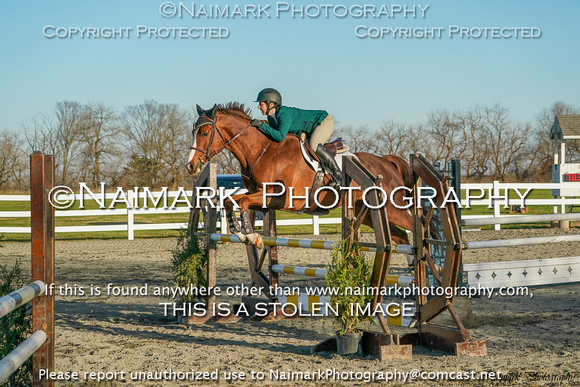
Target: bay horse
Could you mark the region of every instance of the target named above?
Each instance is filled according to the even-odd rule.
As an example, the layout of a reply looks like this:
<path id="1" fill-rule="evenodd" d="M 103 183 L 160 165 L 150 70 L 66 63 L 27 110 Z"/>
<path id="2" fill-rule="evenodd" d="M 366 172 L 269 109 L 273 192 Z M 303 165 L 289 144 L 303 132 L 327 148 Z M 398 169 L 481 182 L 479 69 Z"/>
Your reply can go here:
<path id="1" fill-rule="evenodd" d="M 252 233 L 249 210 L 263 211 L 263 183 L 282 183 L 286 188 L 293 187 L 293 207 L 290 206 L 290 197 L 286 194 L 280 196 L 267 198 L 267 209 L 284 210 L 296 210 L 305 204 L 306 187 L 311 188 L 316 173 L 304 160 L 300 151 L 299 138 L 290 134 L 281 142 L 272 141 L 264 134 L 249 124 L 252 118 L 241 103 L 231 102 L 225 105 L 215 105 L 211 110 L 204 110 L 197 105 L 198 118 L 193 127 L 193 139 L 186 165 L 189 174 L 197 173 L 205 163 L 225 149 L 229 150 L 240 163 L 243 182 L 249 193 L 231 197 L 239 205 L 242 222 L 241 229 L 234 213 L 233 204 L 228 199 L 224 203 L 231 231 L 247 244 L 252 243 L 261 248 L 262 242 L 260 235 Z M 355 154 L 363 165 L 375 176 L 383 175 L 381 186 L 390 197 L 392 189 L 402 186 L 412 188 L 413 184 L 410 167 L 404 159 L 393 155 L 382 157 L 367 153 L 360 152 Z M 391 200 L 387 200 L 388 219 L 390 224 L 391 237 L 397 244 L 410 244 L 405 230 L 411 230 L 413 225 L 410 213 L 393 205 Z M 326 206 L 331 205 L 336 199 L 335 194 L 326 190 L 319 195 L 319 202 Z M 407 204 L 403 190 L 397 190 L 393 200 L 401 207 Z M 355 205 L 360 208 L 362 201 L 362 191 L 353 191 Z M 371 214 L 368 210 L 362 223 L 372 228 Z M 268 186 L 268 193 L 276 193 L 275 186 Z M 309 213 L 309 209 L 305 209 L 303 213 Z"/>

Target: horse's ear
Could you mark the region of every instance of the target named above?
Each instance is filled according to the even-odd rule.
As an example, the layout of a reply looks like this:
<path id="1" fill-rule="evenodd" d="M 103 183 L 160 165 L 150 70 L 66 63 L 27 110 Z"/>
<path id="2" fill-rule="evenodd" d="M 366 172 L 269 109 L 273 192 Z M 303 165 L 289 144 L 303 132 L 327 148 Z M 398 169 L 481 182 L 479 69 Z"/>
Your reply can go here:
<path id="1" fill-rule="evenodd" d="M 204 110 L 197 104 L 196 103 L 196 108 L 198 116 L 202 116 L 204 114 Z"/>
<path id="2" fill-rule="evenodd" d="M 209 117 L 213 119 L 216 117 L 216 113 L 218 109 L 217 103 L 216 105 L 215 103 L 213 107 L 209 113 Z"/>

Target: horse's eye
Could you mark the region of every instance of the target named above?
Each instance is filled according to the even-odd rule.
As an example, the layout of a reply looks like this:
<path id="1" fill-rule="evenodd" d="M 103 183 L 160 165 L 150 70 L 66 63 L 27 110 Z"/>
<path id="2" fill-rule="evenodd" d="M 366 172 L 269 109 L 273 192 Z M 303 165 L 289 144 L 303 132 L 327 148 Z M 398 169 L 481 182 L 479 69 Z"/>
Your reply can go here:
<path id="1" fill-rule="evenodd" d="M 203 137 L 207 137 L 209 133 L 205 132 L 201 132 L 200 135 Z"/>

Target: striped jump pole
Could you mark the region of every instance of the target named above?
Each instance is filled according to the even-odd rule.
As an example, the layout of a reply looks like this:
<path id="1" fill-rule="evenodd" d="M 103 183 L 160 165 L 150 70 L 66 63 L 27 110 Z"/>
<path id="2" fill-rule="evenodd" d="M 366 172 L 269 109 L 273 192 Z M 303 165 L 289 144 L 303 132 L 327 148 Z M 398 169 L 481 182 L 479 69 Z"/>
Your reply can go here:
<path id="1" fill-rule="evenodd" d="M 264 245 L 271 246 L 295 247 L 332 250 L 340 243 L 338 242 L 321 240 L 301 239 L 281 238 L 269 237 L 263 236 Z M 214 241 L 230 242 L 235 243 L 242 243 L 236 235 L 215 233 L 210 235 L 210 239 Z M 393 251 L 400 254 L 413 254 L 412 247 L 411 245 L 396 245 Z M 366 245 L 359 245 L 360 251 L 372 252 L 376 252 L 376 247 L 364 244 Z"/>
<path id="2" fill-rule="evenodd" d="M 327 269 L 322 269 L 303 267 L 299 267 L 283 265 L 273 265 L 271 269 L 273 272 L 280 273 L 298 275 L 321 278 L 325 277 L 327 273 Z M 404 276 L 388 275 L 386 283 L 390 285 L 411 286 L 415 278 L 411 276 Z"/>
<path id="3" fill-rule="evenodd" d="M 24 364 L 47 340 L 47 336 L 45 332 L 41 330 L 37 330 L 29 337 L 24 341 L 15 349 L 7 355 L 4 359 L 0 360 L 0 383 L 8 379 L 8 377 Z"/>
<path id="4" fill-rule="evenodd" d="M 7 295 L 0 298 L 0 317 L 2 317 L 13 311 L 19 307 L 29 302 L 36 297 L 44 293 L 45 287 L 44 282 L 37 280 L 17 290 L 12 292 Z"/>
<path id="5" fill-rule="evenodd" d="M 326 269 L 322 269 L 303 267 L 299 267 L 283 265 L 274 265 L 270 268 L 273 272 L 280 273 L 305 276 L 321 278 L 325 278 L 327 271 Z"/>

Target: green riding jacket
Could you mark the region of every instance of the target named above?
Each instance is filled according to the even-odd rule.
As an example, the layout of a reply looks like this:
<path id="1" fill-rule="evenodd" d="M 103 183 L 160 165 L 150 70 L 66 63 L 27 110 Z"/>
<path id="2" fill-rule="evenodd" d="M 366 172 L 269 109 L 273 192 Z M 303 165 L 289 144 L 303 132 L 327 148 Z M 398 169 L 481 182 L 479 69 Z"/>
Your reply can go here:
<path id="1" fill-rule="evenodd" d="M 305 132 L 309 137 L 317 126 L 328 116 L 328 112 L 321 110 L 304 110 L 292 107 L 281 106 L 275 114 L 276 119 L 268 115 L 268 123 L 263 123 L 261 128 L 270 139 L 279 142 L 283 141 L 288 133 L 293 133 L 299 135 Z"/>

